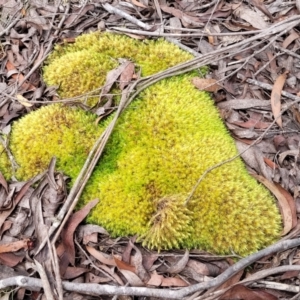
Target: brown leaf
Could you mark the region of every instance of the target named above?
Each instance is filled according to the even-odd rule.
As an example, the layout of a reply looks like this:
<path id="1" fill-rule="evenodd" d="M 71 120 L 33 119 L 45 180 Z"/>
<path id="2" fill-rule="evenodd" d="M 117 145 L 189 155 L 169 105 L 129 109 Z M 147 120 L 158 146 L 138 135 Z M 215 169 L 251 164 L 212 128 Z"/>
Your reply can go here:
<path id="1" fill-rule="evenodd" d="M 106 283 L 112 281 L 109 277 L 104 277 L 96 276 L 96 275 L 92 273 L 88 273 L 87 276 L 87 282 L 90 283 Z"/>
<path id="2" fill-rule="evenodd" d="M 136 272 L 136 268 L 133 266 L 120 260 L 116 257 L 114 255 L 114 258 L 116 265 L 117 266 L 119 270 L 127 270 L 134 273 Z"/>
<path id="3" fill-rule="evenodd" d="M 63 275 L 63 279 L 72 279 L 76 278 L 85 273 L 89 271 L 89 270 L 85 268 L 75 267 L 67 267 L 67 268 L 64 274 Z"/>
<path id="4" fill-rule="evenodd" d="M 248 166 L 255 170 L 269 180 L 271 180 L 271 170 L 267 168 L 264 161 L 264 157 L 262 151 L 257 147 L 259 146 L 253 146 L 248 149 L 247 150 L 248 146 L 241 142 L 237 140 L 236 143 L 239 153 L 242 153 L 241 156 Z"/>
<path id="5" fill-rule="evenodd" d="M 252 174 L 253 178 L 254 177 L 260 182 L 264 185 L 274 194 L 278 201 L 278 203 L 282 217 L 283 224 L 284 226 L 283 231 L 281 234 L 282 236 L 286 234 L 292 229 L 293 223 L 293 218 L 291 209 L 289 204 L 286 198 L 276 186 L 275 184 L 263 177 L 259 175 Z"/>
<path id="6" fill-rule="evenodd" d="M 98 241 L 98 233 L 106 235 L 108 235 L 108 232 L 102 227 L 98 225 L 92 224 L 87 224 L 83 225 L 80 225 L 77 230 L 76 233 L 78 241 L 79 241 L 83 240 L 83 244 L 86 245 L 87 245 L 90 240 L 93 240 L 94 242 L 95 235 L 97 238 L 96 244 Z"/>
<path id="7" fill-rule="evenodd" d="M 242 270 L 240 271 L 236 274 L 223 283 L 221 286 L 217 286 L 219 287 L 215 290 L 220 290 L 225 289 L 239 282 L 244 272 L 244 270 Z"/>
<path id="8" fill-rule="evenodd" d="M 67 28 L 71 26 L 75 26 L 79 19 L 83 16 L 89 11 L 93 11 L 95 9 L 95 5 L 93 4 L 88 4 L 90 5 L 86 5 L 83 7 L 78 8 L 73 11 L 71 12 L 73 13 L 68 14 L 68 18 L 65 20 L 64 24 L 66 27 Z"/>
<path id="9" fill-rule="evenodd" d="M 250 300 L 275 300 L 279 299 L 275 296 L 262 290 L 252 290 L 242 285 L 236 285 L 230 289 L 223 294 L 219 299 L 220 300 L 231 300 L 235 299 Z"/>
<path id="10" fill-rule="evenodd" d="M 0 263 L 7 266 L 11 267 L 15 267 L 17 265 L 24 259 L 25 255 L 25 254 L 20 255 L 16 255 L 13 253 L 1 253 L 0 256 Z"/>
<path id="11" fill-rule="evenodd" d="M 189 258 L 189 252 L 190 251 L 186 250 L 184 255 L 183 256 L 180 260 L 170 267 L 165 271 L 171 274 L 177 274 L 181 272 L 184 269 L 188 262 Z"/>
<path id="12" fill-rule="evenodd" d="M 139 287 L 144 286 L 144 284 L 138 276 L 134 273 L 128 270 L 122 269 L 119 270 L 126 279 L 131 286 Z"/>
<path id="13" fill-rule="evenodd" d="M 130 0 L 129 2 L 139 7 L 143 8 L 147 8 L 147 6 L 140 2 L 136 0 Z"/>
<path id="14" fill-rule="evenodd" d="M 17 205 L 22 199 L 30 187 L 33 182 L 31 181 L 27 181 L 29 182 L 25 183 L 15 197 L 12 207 L 10 209 L 3 211 L 2 212 L 0 215 L 0 228 L 1 228 L 7 217 L 10 216 L 10 215 Z"/>
<path id="15" fill-rule="evenodd" d="M 7 195 L 8 193 L 8 186 L 7 182 L 4 177 L 2 173 L 0 171 L 0 185 L 2 185 L 6 192 Z"/>
<path id="16" fill-rule="evenodd" d="M 216 92 L 221 89 L 223 87 L 218 84 L 216 79 L 207 79 L 198 77 L 194 77 L 191 81 L 193 85 L 199 89 L 199 90 L 203 90 L 209 92 Z"/>
<path id="17" fill-rule="evenodd" d="M 299 34 L 296 31 L 292 30 L 291 31 L 290 35 L 286 37 L 282 44 L 283 49 L 284 48 L 287 48 L 293 41 L 299 38 Z"/>
<path id="18" fill-rule="evenodd" d="M 135 69 L 135 65 L 131 62 L 129 62 L 123 71 L 120 76 L 120 82 L 119 86 L 122 91 L 130 82 L 133 78 Z"/>
<path id="19" fill-rule="evenodd" d="M 244 128 L 249 128 L 264 129 L 268 128 L 270 124 L 268 123 L 262 122 L 258 120 L 253 119 L 249 119 L 249 120 L 245 122 L 235 121 L 231 123 L 234 124 Z"/>
<path id="20" fill-rule="evenodd" d="M 22 74 L 18 72 L 13 64 L 9 61 L 8 60 L 6 64 L 6 68 L 9 72 L 10 71 L 16 70 L 16 71 L 13 75 L 12 73 L 12 78 L 18 81 L 19 83 L 23 81 L 24 77 L 23 74 Z M 29 83 L 25 82 L 22 84 L 22 88 L 27 91 L 30 90 L 35 90 L 36 88 L 36 87 Z"/>
<path id="21" fill-rule="evenodd" d="M 88 246 L 86 246 L 86 248 L 89 253 L 103 264 L 105 265 L 116 266 L 116 262 L 115 262 L 114 258 L 111 257 L 111 255 L 106 254 L 96 250 L 95 248 Z"/>
<path id="22" fill-rule="evenodd" d="M 272 169 L 278 169 L 279 167 L 278 165 L 271 160 L 265 157 L 264 158 L 264 162 Z"/>
<path id="23" fill-rule="evenodd" d="M 106 81 L 101 91 L 100 100 L 103 96 L 104 98 L 108 92 L 109 92 L 113 85 L 118 79 L 127 67 L 129 65 L 133 63 L 131 61 L 125 60 L 121 65 L 114 69 L 108 72 L 106 77 Z"/>
<path id="24" fill-rule="evenodd" d="M 80 210 L 74 213 L 69 219 L 63 229 L 61 235 L 63 244 L 70 263 L 73 265 L 75 264 L 75 250 L 74 243 L 73 239 L 74 233 L 77 227 L 85 218 L 93 207 L 97 204 L 99 200 L 95 199 L 95 200 L 91 201 L 85 206 Z"/>
<path id="25" fill-rule="evenodd" d="M 122 253 L 122 261 L 128 263 L 130 263 L 131 253 L 132 250 L 134 246 L 133 242 L 134 243 L 136 239 L 135 235 L 133 238 L 134 241 L 132 242 L 130 239 L 125 249 Z"/>
<path id="26" fill-rule="evenodd" d="M 144 282 L 146 282 L 148 281 L 150 277 L 148 273 L 143 265 L 143 257 L 141 252 L 130 240 L 130 244 L 132 244 L 134 249 L 136 252 L 136 253 L 132 258 L 131 263 L 135 266 L 136 272 L 136 273 L 140 279 Z"/>
<path id="27" fill-rule="evenodd" d="M 170 277 L 168 278 L 163 278 L 161 285 L 162 286 L 169 287 L 173 286 L 174 287 L 185 287 L 190 285 L 185 281 L 177 277 Z"/>
<path id="28" fill-rule="evenodd" d="M 276 186 L 279 190 L 283 196 L 284 196 L 288 203 L 291 211 L 292 217 L 292 228 L 294 228 L 297 224 L 297 216 L 296 205 L 294 199 L 291 194 L 278 183 L 275 183 Z"/>
<path id="29" fill-rule="evenodd" d="M 148 255 L 143 255 L 143 264 L 146 270 L 150 270 L 150 269 L 153 265 L 156 260 L 158 259 L 159 255 L 155 254 L 150 254 Z"/>
<path id="30" fill-rule="evenodd" d="M 234 15 L 244 20 L 250 24 L 255 28 L 260 29 L 266 29 L 268 26 L 268 24 L 259 13 L 251 9 L 250 7 L 243 4 L 242 5 L 235 9 L 234 11 Z"/>
<path id="31" fill-rule="evenodd" d="M 199 274 L 209 276 L 215 276 L 219 275 L 220 272 L 216 273 L 215 271 L 211 272 L 209 266 L 211 265 L 192 259 L 190 259 L 187 264 L 187 266 L 191 268 L 197 272 Z M 217 269 L 220 271 L 220 270 L 218 267 Z"/>
<path id="32" fill-rule="evenodd" d="M 162 282 L 164 278 L 163 276 L 158 274 L 155 271 L 152 275 L 151 273 L 151 276 L 148 282 L 147 281 L 147 285 L 156 286 L 161 286 Z"/>
<path id="33" fill-rule="evenodd" d="M 264 1 L 258 0 L 250 0 L 251 5 L 252 4 L 256 7 L 267 16 L 269 17 L 272 22 L 274 19 L 272 15 L 263 2 Z"/>
<path id="34" fill-rule="evenodd" d="M 278 76 L 274 84 L 271 94 L 271 105 L 273 114 L 276 121 L 276 122 L 281 129 L 282 127 L 282 119 L 280 115 L 281 111 L 281 93 L 287 77 L 288 72 L 287 71 L 282 74 Z"/>
<path id="35" fill-rule="evenodd" d="M 201 23 L 199 18 L 194 16 L 191 16 L 185 13 L 181 10 L 172 7 L 168 7 L 167 5 L 162 5 L 160 6 L 161 10 L 174 16 L 180 19 L 182 19 L 181 20 L 185 26 L 185 27 L 189 27 L 189 25 L 195 25 L 202 26 L 203 24 Z"/>
<path id="36" fill-rule="evenodd" d="M 23 239 L 25 240 L 20 240 L 15 242 L 11 242 L 9 243 L 0 245 L 0 253 L 15 252 L 21 250 L 19 249 L 23 249 L 27 250 L 28 248 L 28 243 L 32 241 L 29 239 Z"/>

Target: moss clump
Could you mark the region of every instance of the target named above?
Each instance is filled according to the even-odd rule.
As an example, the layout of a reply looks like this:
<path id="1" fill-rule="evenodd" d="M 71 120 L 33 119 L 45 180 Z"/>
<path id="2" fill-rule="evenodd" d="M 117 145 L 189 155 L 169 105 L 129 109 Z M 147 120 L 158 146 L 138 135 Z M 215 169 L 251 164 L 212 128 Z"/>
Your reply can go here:
<path id="1" fill-rule="evenodd" d="M 12 175 L 12 167 L 8 157 L 6 151 L 1 143 L 0 144 L 0 171 L 3 175 L 6 178 L 10 178 Z"/>
<path id="2" fill-rule="evenodd" d="M 82 198 L 81 205 L 96 197 L 101 200 L 89 216 L 87 221 L 105 226 L 115 236 L 137 234 L 144 239 L 145 245 L 160 249 L 187 247 L 196 247 L 224 254 L 233 251 L 242 255 L 255 251 L 271 243 L 280 235 L 280 216 L 271 194 L 248 174 L 242 161 L 238 159 L 222 166 L 208 174 L 201 183 L 192 200 L 185 206 L 185 198 L 203 172 L 208 168 L 235 155 L 237 151 L 233 141 L 220 118 L 217 110 L 208 94 L 197 91 L 189 81 L 194 74 L 186 74 L 161 81 L 142 92 L 120 117 L 103 155 L 86 188 Z M 89 57 L 97 58 L 88 70 L 96 70 L 95 64 L 98 59 L 103 75 L 114 65 L 109 63 L 121 57 L 133 59 L 141 67 L 143 75 L 148 75 L 187 60 L 191 57 L 173 45 L 163 41 L 138 42 L 126 37 L 108 34 L 90 34 L 78 38 L 75 44 L 57 48 L 52 55 L 45 70 L 45 81 L 49 84 L 61 84 L 60 91 L 63 96 L 77 95 L 100 86 L 105 76 L 91 71 L 85 77 L 77 76 L 74 83 L 74 76 L 84 71 L 83 65 L 89 65 Z M 20 177 L 29 176 L 38 171 L 42 163 L 26 164 L 29 156 L 46 157 L 44 163 L 47 164 L 51 156 L 56 155 L 62 162 L 59 167 L 72 177 L 77 175 L 79 167 L 74 171 L 74 159 L 79 156 L 80 166 L 87 155 L 87 150 L 74 146 L 69 140 L 75 141 L 85 134 L 77 134 L 78 128 L 66 131 L 60 129 L 65 123 L 65 119 L 52 125 L 50 133 L 55 136 L 63 134 L 63 138 L 37 137 L 35 128 L 39 123 L 43 127 L 39 132 L 49 132 L 49 128 L 44 125 L 52 122 L 46 107 L 43 113 L 34 112 L 15 124 L 11 141 L 12 149 L 24 171 L 19 171 Z M 92 122 L 85 121 L 78 127 L 91 135 L 76 146 L 94 141 L 96 135 L 104 129 L 105 123 L 98 130 L 82 129 Z M 49 148 L 58 141 L 67 140 L 63 147 Z M 58 106 L 57 115 L 64 114 L 65 108 Z M 25 147 L 34 141 L 34 154 L 30 147 Z M 79 119 L 72 114 L 72 119 L 76 124 Z M 20 143 L 23 143 L 22 150 L 18 150 Z M 75 58 L 69 65 L 70 57 Z M 102 63 L 105 56 L 108 62 Z"/>
<path id="3" fill-rule="evenodd" d="M 44 68 L 44 79 L 47 85 L 59 85 L 59 92 L 62 97 L 75 97 L 100 88 L 105 83 L 106 73 L 118 65 L 117 59 L 124 58 L 137 62 L 143 76 L 147 76 L 168 68 L 191 58 L 191 55 L 182 51 L 175 46 L 162 40 L 156 42 L 152 41 L 142 42 L 124 36 L 109 34 L 94 33 L 80 36 L 76 39 L 76 43 L 69 45 L 61 46 L 57 46 L 54 52 L 50 55 L 47 64 Z M 89 99 L 87 103 L 94 106 L 97 102 L 98 98 L 94 97 Z"/>
<path id="4" fill-rule="evenodd" d="M 84 163 L 93 144 L 98 134 L 103 130 L 95 124 L 95 116 L 82 110 L 55 104 L 40 109 L 25 116 L 14 124 L 12 130 L 10 147 L 19 167 L 16 173 L 17 178 L 23 179 L 27 179 L 46 169 L 53 155 L 57 157 L 57 169 L 63 171 L 73 179 L 75 179 Z"/>

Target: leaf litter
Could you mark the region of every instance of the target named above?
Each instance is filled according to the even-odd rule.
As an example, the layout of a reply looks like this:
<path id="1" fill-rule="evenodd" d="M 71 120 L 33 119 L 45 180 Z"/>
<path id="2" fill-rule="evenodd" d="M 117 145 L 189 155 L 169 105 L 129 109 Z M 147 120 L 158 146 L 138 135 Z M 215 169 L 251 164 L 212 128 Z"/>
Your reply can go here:
<path id="1" fill-rule="evenodd" d="M 255 140 L 261 138 L 243 157 L 251 173 L 268 187 L 277 197 L 282 213 L 284 228 L 283 239 L 299 237 L 300 189 L 299 150 L 300 108 L 299 93 L 300 83 L 299 22 L 296 18 L 300 7 L 299 2 L 265 1 L 232 2 L 216 1 L 178 1 L 174 2 L 140 1 L 115 1 L 109 6 L 99 1 L 44 1 L 43 5 L 38 1 L 32 0 L 24 4 L 14 0 L 0 0 L 1 67 L 0 94 L 0 130 L 1 144 L 9 141 L 10 126 L 14 120 L 47 103 L 58 101 L 79 105 L 75 99 L 59 99 L 56 86 L 46 88 L 41 78 L 41 65 L 56 43 L 71 42 L 80 34 L 92 30 L 110 30 L 123 33 L 138 39 L 163 36 L 198 57 L 214 53 L 205 63 L 210 66 L 210 71 L 206 78 L 196 78 L 192 81 L 196 87 L 212 93 L 224 121 L 242 150 Z M 143 248 L 134 239 L 122 238 L 114 239 L 100 226 L 82 224 L 83 219 L 94 204 L 70 215 L 57 240 L 49 236 L 49 230 L 68 195 L 66 187 L 69 180 L 62 174 L 55 171 L 55 161 L 51 161 L 45 172 L 27 182 L 7 182 L 0 173 L 0 259 L 1 279 L 9 280 L 21 276 L 43 279 L 39 287 L 28 284 L 9 293 L 12 299 L 39 299 L 45 294 L 56 299 L 94 299 L 96 294 L 94 288 L 79 291 L 75 287 L 85 283 L 93 283 L 112 287 L 111 293 L 101 292 L 101 299 L 112 299 L 114 295 L 121 295 L 114 286 L 156 288 L 152 295 L 158 298 L 168 298 L 170 287 L 192 287 L 198 283 L 206 283 L 218 278 L 236 262 L 230 257 L 215 256 L 201 251 L 173 251 L 158 253 Z M 296 299 L 300 294 L 298 283 L 300 253 L 298 247 L 267 255 L 251 264 L 251 269 L 245 267 L 214 290 L 207 288 L 193 295 L 192 299 Z M 93 110 L 101 118 L 114 110 L 109 95 L 112 86 L 117 83 L 123 89 L 137 79 L 132 63 L 126 61 L 109 75 L 105 87 L 99 94 L 99 106 Z M 249 284 L 238 284 L 244 279 L 262 270 L 271 270 L 279 266 L 290 268 L 282 274 L 276 274 Z M 141 296 L 140 291 L 132 289 L 124 297 Z M 70 285 L 62 290 L 60 280 L 69 281 Z M 39 249 L 46 239 L 47 246 Z M 19 286 L 14 280 L 10 286 Z M 279 25 L 281 30 L 272 30 Z"/>

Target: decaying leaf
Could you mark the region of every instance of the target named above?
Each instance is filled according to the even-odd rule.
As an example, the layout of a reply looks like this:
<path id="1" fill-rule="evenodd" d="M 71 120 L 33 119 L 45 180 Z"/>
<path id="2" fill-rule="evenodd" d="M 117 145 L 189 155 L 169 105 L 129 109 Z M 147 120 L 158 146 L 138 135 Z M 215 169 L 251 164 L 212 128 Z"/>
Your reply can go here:
<path id="1" fill-rule="evenodd" d="M 242 285 L 235 285 L 221 296 L 219 299 L 222 300 L 231 300 L 235 299 L 252 300 L 276 300 L 279 299 L 275 296 L 263 290 L 253 290 L 249 288 Z"/>
<path id="2" fill-rule="evenodd" d="M 282 118 L 280 114 L 281 114 L 281 93 L 287 77 L 288 72 L 287 71 L 282 74 L 278 76 L 274 84 L 271 95 L 271 105 L 274 118 L 279 127 L 282 128 Z"/>
<path id="3" fill-rule="evenodd" d="M 171 274 L 177 274 L 181 272 L 184 269 L 188 262 L 189 258 L 189 251 L 187 250 L 186 249 L 185 253 L 180 260 L 167 269 L 167 272 Z"/>
<path id="4" fill-rule="evenodd" d="M 194 77 L 192 80 L 192 84 L 200 90 L 201 90 L 214 93 L 223 88 L 223 87 L 219 85 L 217 80 L 215 79 L 207 79 L 198 77 Z"/>
<path id="5" fill-rule="evenodd" d="M 73 236 L 74 238 L 74 233 L 77 227 L 83 220 L 88 214 L 93 207 L 98 203 L 98 199 L 94 199 L 96 200 L 91 201 L 80 210 L 76 212 L 71 216 L 66 224 L 63 229 L 61 234 L 62 238 L 62 242 L 64 246 L 66 252 L 70 263 L 73 265 L 75 264 L 75 250 Z"/>
<path id="6" fill-rule="evenodd" d="M 99 260 L 102 264 L 113 266 L 116 266 L 116 263 L 113 257 L 112 256 L 105 253 L 103 253 L 99 251 L 92 247 L 88 246 L 86 246 L 87 251 L 94 257 Z"/>
<path id="7" fill-rule="evenodd" d="M 290 206 L 286 198 L 281 191 L 277 188 L 275 184 L 263 177 L 259 175 L 252 174 L 257 180 L 263 184 L 274 194 L 278 201 L 278 203 L 282 217 L 283 224 L 284 228 L 283 229 L 282 236 L 286 235 L 292 228 L 293 226 L 293 214 Z"/>
<path id="8" fill-rule="evenodd" d="M 28 248 L 28 246 L 31 241 L 30 239 L 23 239 L 25 240 L 20 240 L 18 241 L 5 244 L 1 244 L 0 247 L 0 253 L 15 252 L 21 250 L 19 249 L 23 249 L 27 250 Z"/>

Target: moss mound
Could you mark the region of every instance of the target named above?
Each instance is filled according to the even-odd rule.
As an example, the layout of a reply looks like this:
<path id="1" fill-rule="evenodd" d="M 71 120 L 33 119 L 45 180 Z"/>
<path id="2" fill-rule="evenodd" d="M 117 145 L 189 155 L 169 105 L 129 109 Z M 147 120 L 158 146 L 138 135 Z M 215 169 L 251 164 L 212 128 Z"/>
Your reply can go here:
<path id="1" fill-rule="evenodd" d="M 220 118 L 217 110 L 208 94 L 197 91 L 189 81 L 194 74 L 186 74 L 161 81 L 142 92 L 120 117 L 103 155 L 86 188 L 82 198 L 81 206 L 97 196 L 101 201 L 88 218 L 89 222 L 101 224 L 116 236 L 138 234 L 147 246 L 160 249 L 187 247 L 196 247 L 223 254 L 233 251 L 242 255 L 253 252 L 271 243 L 278 238 L 281 227 L 279 212 L 270 193 L 249 175 L 240 159 L 224 165 L 208 174 L 200 185 L 191 201 L 185 206 L 185 199 L 199 177 L 207 168 L 236 154 L 236 147 Z M 122 36 L 107 34 L 91 34 L 80 36 L 73 45 L 57 47 L 51 56 L 44 70 L 44 77 L 47 84 L 60 84 L 60 91 L 63 98 L 81 94 L 103 85 L 105 75 L 120 57 L 132 59 L 140 67 L 144 76 L 151 74 L 190 59 L 190 55 L 163 40 L 142 42 Z M 56 155 L 61 161 L 59 167 L 74 178 L 77 174 L 96 136 L 102 131 L 106 124 L 101 125 L 99 129 L 95 129 L 92 118 L 81 123 L 75 128 L 65 124 L 65 120 L 53 124 L 52 119 L 47 111 L 51 110 L 51 106 L 29 114 L 14 125 L 11 147 L 23 171 L 19 171 L 19 177 L 28 177 L 47 165 L 51 156 Z M 70 109 L 54 105 L 55 115 L 63 115 Z M 40 164 L 26 163 L 28 157 L 38 156 Z M 72 112 L 71 123 L 77 123 L 80 118 Z M 86 135 L 85 139 L 76 144 L 77 148 L 69 141 L 76 141 Z M 42 127 L 38 136 L 36 130 L 39 123 Z M 18 149 L 21 142 L 24 151 Z M 32 150 L 28 145 L 34 142 Z M 77 168 L 73 169 L 75 158 Z M 28 167 L 31 172 L 25 173 Z M 85 143 L 88 147 L 82 148 Z"/>
<path id="2" fill-rule="evenodd" d="M 95 115 L 87 113 L 82 110 L 61 105 L 56 104 L 54 105 L 46 106 L 25 116 L 15 123 L 12 130 L 10 147 L 19 166 L 16 173 L 17 178 L 24 179 L 28 179 L 45 170 L 53 156 L 57 156 L 57 166 L 58 170 L 62 171 L 73 179 L 78 175 L 98 135 L 103 129 L 97 126 L 95 122 Z"/>
<path id="3" fill-rule="evenodd" d="M 0 144 L 0 171 L 3 175 L 6 178 L 10 178 L 12 175 L 12 167 L 6 152 L 2 144 Z"/>

